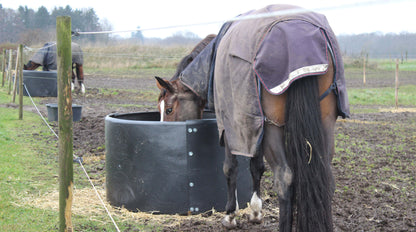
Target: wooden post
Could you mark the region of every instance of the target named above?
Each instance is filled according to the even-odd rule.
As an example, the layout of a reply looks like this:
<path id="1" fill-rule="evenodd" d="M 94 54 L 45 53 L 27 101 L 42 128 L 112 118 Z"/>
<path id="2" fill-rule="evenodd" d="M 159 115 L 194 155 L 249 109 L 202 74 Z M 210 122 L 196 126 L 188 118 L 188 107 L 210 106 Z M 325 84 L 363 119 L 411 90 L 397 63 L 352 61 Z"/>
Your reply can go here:
<path id="1" fill-rule="evenodd" d="M 20 44 L 19 47 L 19 55 L 18 55 L 20 58 L 18 62 L 19 62 L 19 100 L 19 120 L 22 120 L 23 118 L 23 93 L 24 89 L 23 84 L 23 44 Z"/>
<path id="2" fill-rule="evenodd" d="M 60 231 L 72 231 L 72 215 L 73 183 L 73 133 L 72 122 L 73 118 L 71 88 L 70 83 L 72 75 L 72 71 L 71 67 L 72 63 L 71 48 L 71 18 L 68 16 L 59 16 L 56 20 L 57 50 L 58 72 L 58 114 L 59 136 L 59 183 L 60 187 L 59 194 L 59 207 Z"/>
<path id="3" fill-rule="evenodd" d="M 19 69 L 19 63 L 20 57 L 19 59 L 20 51 L 20 45 L 17 49 L 16 59 L 15 68 L 15 74 L 13 82 L 12 100 L 13 103 L 15 103 L 15 99 L 16 95 L 18 80 L 18 74 L 20 70 Z"/>
<path id="4" fill-rule="evenodd" d="M 399 61 L 400 60 L 396 59 L 396 64 L 395 81 L 395 105 L 397 110 L 398 108 L 398 91 L 399 79 L 398 75 L 399 77 Z"/>
<path id="5" fill-rule="evenodd" d="M 12 75 L 11 71 L 13 70 L 11 70 L 12 66 L 11 68 L 12 64 L 12 54 L 13 52 L 10 48 L 9 50 L 9 55 L 8 70 L 8 75 L 7 73 L 8 81 L 8 93 L 10 96 L 11 88 L 11 81 Z"/>
<path id="6" fill-rule="evenodd" d="M 5 75 L 6 71 L 5 73 L 6 65 L 6 49 L 3 49 L 2 64 L 2 87 L 4 87 L 5 81 Z"/>
<path id="7" fill-rule="evenodd" d="M 365 86 L 366 82 L 366 58 L 364 55 L 363 62 L 363 83 Z"/>

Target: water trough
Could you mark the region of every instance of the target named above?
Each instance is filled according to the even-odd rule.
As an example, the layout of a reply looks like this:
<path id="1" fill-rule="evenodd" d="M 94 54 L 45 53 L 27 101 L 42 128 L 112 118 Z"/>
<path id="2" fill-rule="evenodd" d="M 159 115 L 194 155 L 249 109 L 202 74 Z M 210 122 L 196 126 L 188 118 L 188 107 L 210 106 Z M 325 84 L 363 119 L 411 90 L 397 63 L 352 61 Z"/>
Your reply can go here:
<path id="1" fill-rule="evenodd" d="M 158 112 L 141 112 L 143 113 L 111 114 L 105 117 L 106 173 L 106 191 L 107 199 L 113 206 L 124 207 L 133 211 L 155 212 L 167 214 L 178 214 L 199 213 L 214 209 L 218 211 L 223 211 L 226 203 L 226 183 L 222 168 L 224 157 L 224 148 L 219 145 L 215 113 L 205 113 L 205 119 L 180 122 L 160 122 L 160 116 Z M 251 196 L 251 181 L 248 158 L 238 157 L 239 164 L 238 185 L 238 199 L 240 207 L 245 207 Z"/>
<path id="2" fill-rule="evenodd" d="M 51 121 L 58 121 L 58 104 L 56 103 L 49 103 L 51 104 L 46 104 L 48 115 L 48 120 Z M 80 121 L 82 113 L 82 105 L 72 104 L 73 120 L 74 122 L 79 121 Z"/>
<path id="3" fill-rule="evenodd" d="M 24 96 L 28 96 L 27 92 L 33 97 L 57 97 L 57 71 L 39 71 L 23 70 L 23 82 L 28 90 L 23 92 Z"/>

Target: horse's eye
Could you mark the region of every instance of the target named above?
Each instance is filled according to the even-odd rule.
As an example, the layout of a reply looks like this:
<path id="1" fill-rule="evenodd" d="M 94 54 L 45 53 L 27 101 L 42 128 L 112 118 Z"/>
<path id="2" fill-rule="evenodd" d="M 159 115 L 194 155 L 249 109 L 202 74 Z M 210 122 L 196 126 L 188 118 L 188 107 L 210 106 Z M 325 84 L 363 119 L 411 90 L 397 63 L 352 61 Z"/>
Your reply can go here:
<path id="1" fill-rule="evenodd" d="M 171 114 L 173 110 L 172 108 L 167 108 L 169 109 L 165 109 L 167 110 L 165 111 L 167 115 Z"/>

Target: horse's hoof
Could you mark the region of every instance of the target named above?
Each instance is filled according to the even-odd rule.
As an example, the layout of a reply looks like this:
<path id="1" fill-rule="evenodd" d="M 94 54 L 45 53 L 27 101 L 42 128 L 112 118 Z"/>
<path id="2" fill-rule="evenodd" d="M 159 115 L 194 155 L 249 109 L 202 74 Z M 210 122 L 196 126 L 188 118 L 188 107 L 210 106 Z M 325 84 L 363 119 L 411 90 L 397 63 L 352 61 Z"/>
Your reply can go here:
<path id="1" fill-rule="evenodd" d="M 249 222 L 255 224 L 261 224 L 263 222 L 263 218 L 261 212 L 257 212 L 259 213 L 251 213 L 249 216 Z"/>
<path id="2" fill-rule="evenodd" d="M 223 219 L 222 221 L 222 225 L 228 229 L 233 229 L 237 227 L 237 223 L 235 217 L 231 217 L 230 215 L 226 215 Z"/>
<path id="3" fill-rule="evenodd" d="M 84 94 L 85 94 L 85 88 L 84 84 L 81 84 L 81 93 Z"/>

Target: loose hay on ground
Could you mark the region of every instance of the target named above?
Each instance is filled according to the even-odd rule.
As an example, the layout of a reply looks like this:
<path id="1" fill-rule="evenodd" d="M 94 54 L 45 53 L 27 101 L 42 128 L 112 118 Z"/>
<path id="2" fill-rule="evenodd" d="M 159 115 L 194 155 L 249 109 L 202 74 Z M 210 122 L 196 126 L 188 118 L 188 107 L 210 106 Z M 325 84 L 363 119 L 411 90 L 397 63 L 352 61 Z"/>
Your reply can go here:
<path id="1" fill-rule="evenodd" d="M 380 108 L 379 111 L 382 112 L 400 113 L 406 112 L 410 112 L 414 113 L 416 112 L 416 108 Z"/>
<path id="2" fill-rule="evenodd" d="M 105 201 L 106 206 L 112 215 L 116 215 L 116 221 L 135 221 L 140 224 L 161 225 L 165 227 L 177 227 L 189 220 L 194 221 L 203 221 L 206 223 L 216 223 L 226 215 L 222 212 L 218 212 L 214 209 L 197 215 L 187 215 L 185 216 L 176 214 L 172 215 L 162 214 L 157 214 L 145 212 L 133 212 L 123 208 L 114 207 Z M 72 213 L 76 215 L 84 216 L 88 217 L 92 220 L 101 221 L 107 216 L 104 208 L 93 189 L 88 188 L 78 189 L 75 188 L 73 192 L 74 194 L 73 198 Z M 15 205 L 30 205 L 41 209 L 59 211 L 59 191 L 54 191 L 39 195 L 31 195 L 21 199 L 22 200 Z M 249 207 L 239 210 L 239 216 L 248 215 L 250 211 Z M 105 199 L 105 190 L 101 189 L 97 189 L 102 199 Z"/>

